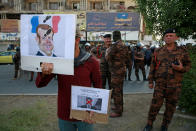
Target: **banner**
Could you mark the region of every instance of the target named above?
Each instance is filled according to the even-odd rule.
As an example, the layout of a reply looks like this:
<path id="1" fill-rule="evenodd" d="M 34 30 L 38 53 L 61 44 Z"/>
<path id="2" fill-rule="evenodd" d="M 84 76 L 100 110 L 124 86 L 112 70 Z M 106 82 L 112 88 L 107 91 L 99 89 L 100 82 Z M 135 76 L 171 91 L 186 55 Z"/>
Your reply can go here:
<path id="1" fill-rule="evenodd" d="M 90 31 L 94 31 L 98 32 L 103 31 L 112 31 L 116 30 L 123 31 L 139 31 L 140 25 L 140 17 L 139 13 L 133 12 L 128 12 L 130 13 L 125 12 L 117 13 L 108 13 L 104 12 L 102 13 L 100 12 L 98 13 L 91 12 L 86 14 L 87 22 L 87 27 L 86 27 L 88 32 Z"/>

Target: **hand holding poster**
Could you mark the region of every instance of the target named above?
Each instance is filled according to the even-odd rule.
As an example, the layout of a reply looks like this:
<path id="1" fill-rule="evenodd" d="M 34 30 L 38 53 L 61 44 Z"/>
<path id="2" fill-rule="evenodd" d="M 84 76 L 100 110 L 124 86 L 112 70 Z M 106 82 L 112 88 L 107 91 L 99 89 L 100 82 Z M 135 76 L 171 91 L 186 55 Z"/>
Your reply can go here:
<path id="1" fill-rule="evenodd" d="M 31 71 L 40 72 L 41 70 L 40 65 L 42 62 L 53 63 L 54 65 L 54 69 L 52 73 L 73 75 L 74 48 L 75 42 L 76 19 L 76 15 L 68 14 L 67 15 L 61 14 L 54 14 L 40 15 L 36 14 L 38 15 L 21 15 L 21 66 L 23 70 L 27 70 Z"/>
<path id="2" fill-rule="evenodd" d="M 71 110 L 70 117 L 73 118 L 80 120 L 82 120 L 87 119 L 89 114 L 87 111 L 91 111 L 95 112 L 92 119 L 97 123 L 107 123 L 108 121 L 109 104 L 111 92 L 110 90 L 93 88 L 77 86 L 72 86 L 71 103 Z"/>

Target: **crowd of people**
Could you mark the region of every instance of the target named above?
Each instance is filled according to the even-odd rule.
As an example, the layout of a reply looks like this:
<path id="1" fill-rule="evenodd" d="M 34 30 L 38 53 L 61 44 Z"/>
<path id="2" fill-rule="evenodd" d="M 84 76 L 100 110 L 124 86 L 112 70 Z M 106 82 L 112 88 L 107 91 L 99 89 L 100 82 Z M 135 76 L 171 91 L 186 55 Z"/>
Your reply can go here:
<path id="1" fill-rule="evenodd" d="M 124 80 L 132 81 L 131 76 L 133 67 L 135 70 L 136 82 L 141 80 L 138 73 L 140 69 L 143 77 L 142 81 L 149 81 L 149 88 L 154 89 L 154 91 L 151 105 L 149 110 L 147 123 L 143 131 L 151 131 L 153 127 L 153 123 L 164 101 L 166 102 L 166 107 L 161 128 L 161 131 L 167 131 L 173 115 L 175 111 L 181 89 L 183 73 L 187 72 L 191 67 L 191 63 L 189 55 L 185 48 L 177 45 L 176 41 L 178 37 L 175 29 L 167 29 L 162 36 L 166 44 L 162 47 L 156 49 L 148 44 L 145 48 L 139 41 L 136 45 L 124 43 L 121 38 L 121 32 L 117 30 L 112 32 L 112 34 L 106 34 L 102 36 L 104 44 L 98 45 L 91 45 L 90 43 L 86 43 L 82 49 L 79 45 L 80 43 L 80 33 L 76 31 L 75 43 L 74 66 L 74 76 L 55 74 L 52 73 L 54 66 L 52 63 L 42 63 L 41 66 L 42 72 L 37 73 L 36 84 L 37 87 L 44 87 L 54 78 L 56 78 L 58 82 L 58 109 L 59 127 L 60 131 L 76 131 L 77 129 L 83 131 L 92 131 L 94 121 L 90 118 L 93 114 L 92 110 L 89 113 L 90 117 L 87 119 L 82 121 L 69 118 L 70 114 L 71 85 L 84 86 L 91 87 L 91 85 L 96 88 L 101 88 L 106 89 L 107 82 L 110 90 L 112 90 L 112 99 L 115 105 L 111 107 L 112 112 L 108 115 L 112 118 L 123 116 L 123 84 Z M 150 69 L 148 77 L 146 74 L 146 70 Z M 16 63 L 16 70 L 18 69 Z M 33 78 L 29 79 L 32 81 Z"/>
<path id="2" fill-rule="evenodd" d="M 128 80 L 131 80 L 131 74 L 132 68 L 135 68 L 135 72 L 136 80 L 140 82 L 139 73 L 138 75 L 139 69 L 142 71 L 143 81 L 149 81 L 149 88 L 154 89 L 154 91 L 151 105 L 149 110 L 147 123 L 143 130 L 144 131 L 151 131 L 153 127 L 153 123 L 164 101 L 166 102 L 166 108 L 164 113 L 161 131 L 167 131 L 172 118 L 175 111 L 181 90 L 183 73 L 189 71 L 191 67 L 191 63 L 190 58 L 187 51 L 185 47 L 177 45 L 176 40 L 179 40 L 175 29 L 167 29 L 163 34 L 163 38 L 165 45 L 159 48 L 151 47 L 151 49 L 149 44 L 144 48 L 141 43 L 137 43 L 135 46 L 131 46 L 122 42 L 121 37 L 120 31 L 114 31 L 112 35 L 113 35 L 113 44 L 111 41 L 111 36 L 108 34 L 102 37 L 104 38 L 104 44 L 102 46 L 92 47 L 91 53 L 99 59 L 100 63 L 100 67 L 103 68 L 101 73 L 102 75 L 103 86 L 105 89 L 106 78 L 108 79 L 109 89 L 113 89 L 112 96 L 114 100 L 114 107 L 110 108 L 115 112 L 110 113 L 110 117 L 118 117 L 122 116 L 123 110 L 123 80 L 127 78 L 128 73 Z M 149 69 L 150 66 L 150 70 L 148 78 L 147 78 L 145 69 Z M 110 46 L 106 46 L 107 41 L 105 39 L 108 35 Z"/>
<path id="3" fill-rule="evenodd" d="M 139 70 L 141 70 L 143 77 L 142 81 L 147 81 L 147 75 L 146 75 L 149 69 L 151 63 L 151 59 L 155 49 L 157 48 L 149 43 L 148 45 L 144 45 L 139 42 L 137 43 L 126 43 L 122 42 L 122 43 L 128 51 L 127 54 L 128 60 L 126 63 L 125 77 L 124 80 L 127 80 L 132 81 L 131 77 L 132 71 L 132 69 L 135 69 L 135 74 L 134 72 L 137 81 L 138 81 L 142 80 L 139 77 Z M 88 41 L 85 45 L 84 43 L 84 50 L 85 50 L 90 53 L 97 58 L 98 61 L 100 61 L 100 66 L 102 74 L 103 86 L 105 89 L 106 78 L 109 79 L 108 84 L 109 82 L 109 89 L 111 89 L 110 87 L 110 74 L 108 64 L 105 59 L 105 53 L 107 48 L 108 48 L 115 43 L 112 43 L 112 35 L 110 34 L 104 34 L 106 35 L 102 36 L 103 40 L 103 44 L 91 45 Z"/>

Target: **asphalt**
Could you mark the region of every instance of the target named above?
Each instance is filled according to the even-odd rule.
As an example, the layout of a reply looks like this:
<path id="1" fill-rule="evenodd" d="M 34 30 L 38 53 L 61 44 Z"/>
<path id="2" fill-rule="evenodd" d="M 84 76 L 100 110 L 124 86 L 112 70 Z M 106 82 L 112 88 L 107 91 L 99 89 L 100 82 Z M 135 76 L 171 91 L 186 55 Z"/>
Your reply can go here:
<path id="1" fill-rule="evenodd" d="M 34 79 L 33 81 L 29 81 L 30 76 L 30 72 L 26 71 L 21 71 L 20 76 L 21 77 L 16 80 L 13 80 L 14 74 L 14 65 L 0 65 L 0 95 L 56 95 L 57 93 L 57 80 L 53 79 L 46 87 L 42 88 L 37 88 L 35 85 L 36 72 L 34 75 Z M 123 90 L 124 94 L 128 94 L 145 93 L 152 93 L 153 91 L 153 90 L 148 88 L 148 81 L 136 81 L 135 75 L 134 73 L 134 69 L 133 69 L 131 77 L 132 81 L 125 80 Z M 140 79 L 142 79 L 141 71 L 140 74 Z M 147 69 L 147 73 L 148 75 L 148 71 Z"/>

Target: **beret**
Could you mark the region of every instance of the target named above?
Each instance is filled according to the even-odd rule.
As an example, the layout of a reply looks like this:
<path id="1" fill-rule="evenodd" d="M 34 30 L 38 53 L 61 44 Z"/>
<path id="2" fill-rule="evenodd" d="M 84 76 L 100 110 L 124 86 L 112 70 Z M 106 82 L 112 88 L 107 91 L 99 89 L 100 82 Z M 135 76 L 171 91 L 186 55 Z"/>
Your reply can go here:
<path id="1" fill-rule="evenodd" d="M 163 34 L 164 37 L 167 33 L 176 33 L 176 30 L 172 28 L 170 28 L 166 30 L 165 31 Z"/>
<path id="2" fill-rule="evenodd" d="M 106 34 L 102 37 L 107 38 L 111 38 L 111 34 Z"/>

